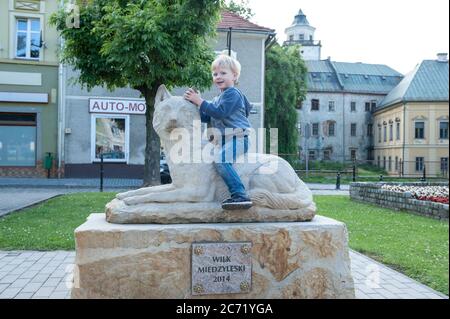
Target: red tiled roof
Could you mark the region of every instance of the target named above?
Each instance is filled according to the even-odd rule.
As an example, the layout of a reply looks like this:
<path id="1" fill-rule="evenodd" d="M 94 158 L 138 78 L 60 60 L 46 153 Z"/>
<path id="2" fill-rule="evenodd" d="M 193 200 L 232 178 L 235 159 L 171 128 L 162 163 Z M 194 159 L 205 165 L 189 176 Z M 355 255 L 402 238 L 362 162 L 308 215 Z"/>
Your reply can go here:
<path id="1" fill-rule="evenodd" d="M 228 11 L 222 11 L 222 18 L 218 26 L 219 29 L 227 29 L 231 27 L 234 29 L 245 30 L 264 31 L 269 32 L 273 32 L 276 30 L 257 25 L 243 18 L 238 15 Z"/>

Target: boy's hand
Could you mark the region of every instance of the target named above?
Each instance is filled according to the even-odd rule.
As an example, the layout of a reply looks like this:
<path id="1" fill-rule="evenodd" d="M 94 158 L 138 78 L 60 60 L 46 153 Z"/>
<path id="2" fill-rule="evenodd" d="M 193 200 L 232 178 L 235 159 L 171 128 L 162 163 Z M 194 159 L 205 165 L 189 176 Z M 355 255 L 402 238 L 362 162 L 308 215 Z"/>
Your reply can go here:
<path id="1" fill-rule="evenodd" d="M 194 104 L 198 107 L 201 105 L 204 100 L 201 98 L 197 91 L 191 88 L 189 88 L 185 93 L 183 97 Z"/>

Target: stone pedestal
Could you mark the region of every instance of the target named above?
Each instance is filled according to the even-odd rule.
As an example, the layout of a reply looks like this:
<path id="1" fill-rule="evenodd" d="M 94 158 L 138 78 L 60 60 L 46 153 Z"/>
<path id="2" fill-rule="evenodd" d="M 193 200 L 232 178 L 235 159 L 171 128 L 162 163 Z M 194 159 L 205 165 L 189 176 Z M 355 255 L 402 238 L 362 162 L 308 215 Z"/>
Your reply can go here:
<path id="1" fill-rule="evenodd" d="M 318 215 L 310 222 L 248 223 L 142 225 L 130 224 L 113 224 L 106 222 L 104 214 L 92 214 L 85 223 L 75 230 L 76 244 L 76 264 L 74 270 L 74 285 L 71 298 L 240 298 L 354 298 L 354 284 L 351 276 L 346 227 L 343 223 Z M 191 244 L 200 242 L 252 242 L 252 287 L 250 292 L 242 294 L 192 296 L 191 283 Z"/>

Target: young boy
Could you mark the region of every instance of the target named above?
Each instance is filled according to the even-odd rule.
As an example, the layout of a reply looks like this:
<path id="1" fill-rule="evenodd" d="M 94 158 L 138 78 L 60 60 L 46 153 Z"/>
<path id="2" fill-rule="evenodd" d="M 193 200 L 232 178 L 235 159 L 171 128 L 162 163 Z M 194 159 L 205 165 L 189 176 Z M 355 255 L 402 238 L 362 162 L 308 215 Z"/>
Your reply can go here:
<path id="1" fill-rule="evenodd" d="M 248 209 L 253 205 L 239 176 L 236 172 L 232 165 L 238 156 L 247 153 L 249 146 L 249 137 L 251 126 L 248 120 L 249 113 L 252 106 L 244 95 L 239 90 L 234 87 L 240 77 L 241 65 L 237 60 L 227 55 L 221 54 L 216 58 L 212 64 L 212 75 L 214 84 L 220 89 L 221 94 L 210 103 L 202 99 L 195 90 L 189 89 L 184 93 L 184 98 L 199 107 L 202 122 L 208 123 L 221 132 L 221 140 L 213 142 L 221 145 L 221 151 L 215 156 L 214 163 L 218 173 L 222 178 L 227 186 L 232 197 L 222 201 L 222 208 L 227 210 Z"/>

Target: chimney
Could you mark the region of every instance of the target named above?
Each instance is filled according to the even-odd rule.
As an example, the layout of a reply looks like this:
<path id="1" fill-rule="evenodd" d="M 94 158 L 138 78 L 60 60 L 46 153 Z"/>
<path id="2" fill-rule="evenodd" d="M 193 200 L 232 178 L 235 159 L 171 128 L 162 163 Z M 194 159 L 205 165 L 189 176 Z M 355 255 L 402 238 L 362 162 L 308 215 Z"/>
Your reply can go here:
<path id="1" fill-rule="evenodd" d="M 438 53 L 437 56 L 437 61 L 440 62 L 448 62 L 447 55 L 447 53 Z"/>

